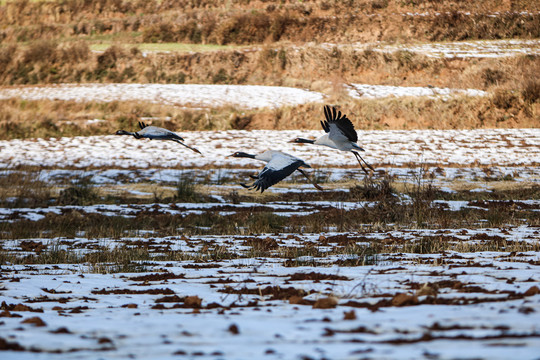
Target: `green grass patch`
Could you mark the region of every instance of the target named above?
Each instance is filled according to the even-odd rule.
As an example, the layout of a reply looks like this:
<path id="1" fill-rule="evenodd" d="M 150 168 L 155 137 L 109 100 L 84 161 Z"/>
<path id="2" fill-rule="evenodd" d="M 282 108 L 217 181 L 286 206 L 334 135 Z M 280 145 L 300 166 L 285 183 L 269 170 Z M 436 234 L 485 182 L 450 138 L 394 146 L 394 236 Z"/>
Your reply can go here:
<path id="1" fill-rule="evenodd" d="M 136 43 L 123 46 L 128 47 L 135 47 L 141 51 L 164 52 L 202 52 L 224 50 L 232 50 L 245 48 L 245 46 L 224 45 L 210 44 L 198 44 L 176 43 Z M 91 40 L 101 40 L 101 43 L 95 43 L 90 45 L 90 49 L 93 51 L 104 51 L 116 43 L 111 39 L 107 39 L 107 35 L 100 35 L 101 39 L 96 38 Z"/>

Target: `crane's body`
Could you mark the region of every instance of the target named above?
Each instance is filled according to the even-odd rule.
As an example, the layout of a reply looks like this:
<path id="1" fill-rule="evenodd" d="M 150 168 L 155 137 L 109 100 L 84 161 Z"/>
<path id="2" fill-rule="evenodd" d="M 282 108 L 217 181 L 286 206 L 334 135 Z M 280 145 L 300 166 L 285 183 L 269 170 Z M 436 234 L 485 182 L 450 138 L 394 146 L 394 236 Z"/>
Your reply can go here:
<path id="1" fill-rule="evenodd" d="M 253 177 L 255 181 L 252 185 L 248 185 L 241 183 L 240 185 L 246 188 L 251 189 L 260 190 L 262 192 L 273 185 L 284 179 L 298 169 L 307 179 L 311 181 L 310 177 L 299 167 L 305 167 L 310 168 L 310 166 L 300 159 L 289 154 L 274 150 L 269 150 L 259 154 L 254 155 L 241 152 L 237 152 L 231 155 L 233 157 L 239 157 L 256 159 L 267 163 L 265 167 L 260 171 L 258 175 Z M 320 186 L 315 183 L 312 184 L 318 189 L 323 190 Z"/>
<path id="2" fill-rule="evenodd" d="M 346 151 L 348 152 L 356 150 L 361 151 L 366 151 L 354 142 L 346 141 L 340 141 L 336 142 L 331 139 L 329 134 L 325 134 L 320 137 L 314 140 L 298 138 L 293 142 L 300 143 L 310 143 L 316 145 L 329 147 L 335 149 L 342 151 Z"/>
<path id="3" fill-rule="evenodd" d="M 131 135 L 138 139 L 146 138 L 152 140 L 169 140 L 174 141 L 200 154 L 200 151 L 183 143 L 184 139 L 175 133 L 169 130 L 159 127 L 146 125 L 144 122 L 139 122 L 140 130 L 136 132 L 131 132 L 123 130 L 118 130 L 115 135 Z"/>
<path id="4" fill-rule="evenodd" d="M 184 141 L 184 139 L 175 133 L 169 130 L 162 128 L 154 126 L 145 126 L 140 130 L 136 133 L 142 138 L 161 140 L 175 140 Z"/>

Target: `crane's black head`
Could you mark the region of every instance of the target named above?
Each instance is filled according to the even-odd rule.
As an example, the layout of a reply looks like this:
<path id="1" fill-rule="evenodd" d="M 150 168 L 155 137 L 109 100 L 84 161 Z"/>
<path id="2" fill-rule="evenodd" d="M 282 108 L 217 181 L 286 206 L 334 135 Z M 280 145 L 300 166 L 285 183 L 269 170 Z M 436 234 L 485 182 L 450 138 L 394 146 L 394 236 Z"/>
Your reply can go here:
<path id="1" fill-rule="evenodd" d="M 119 130 L 114 134 L 119 135 L 131 135 L 138 139 L 142 138 L 142 136 L 136 132 L 131 132 L 123 130 Z"/>
<path id="2" fill-rule="evenodd" d="M 231 157 L 249 158 L 255 158 L 255 155 L 248 154 L 244 152 L 236 152 L 228 156 Z"/>
<path id="3" fill-rule="evenodd" d="M 289 142 L 294 143 L 308 143 L 313 144 L 315 140 L 311 140 L 302 138 L 296 138 Z"/>

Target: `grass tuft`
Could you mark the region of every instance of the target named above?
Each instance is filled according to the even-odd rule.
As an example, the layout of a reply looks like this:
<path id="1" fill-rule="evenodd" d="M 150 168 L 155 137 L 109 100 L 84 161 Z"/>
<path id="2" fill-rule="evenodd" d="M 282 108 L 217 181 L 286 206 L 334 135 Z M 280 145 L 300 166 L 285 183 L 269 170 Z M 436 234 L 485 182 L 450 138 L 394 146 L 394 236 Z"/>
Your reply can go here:
<path id="1" fill-rule="evenodd" d="M 58 205 L 86 205 L 91 204 L 95 202 L 100 198 L 97 192 L 94 188 L 91 183 L 90 178 L 85 178 L 77 179 L 73 185 L 63 190 L 61 190 L 57 200 Z"/>
<path id="2" fill-rule="evenodd" d="M 357 185 L 349 189 L 350 194 L 358 201 L 364 201 L 362 200 L 373 201 L 378 201 L 391 199 L 396 196 L 396 190 L 392 186 L 392 179 L 386 175 L 379 179 L 372 176 L 365 176 L 362 185 Z"/>
<path id="3" fill-rule="evenodd" d="M 522 96 L 525 101 L 529 103 L 536 103 L 540 102 L 540 80 L 537 79 L 539 78 L 531 78 L 525 82 L 523 89 L 521 91 Z"/>
<path id="4" fill-rule="evenodd" d="M 174 200 L 181 202 L 198 202 L 202 201 L 204 197 L 196 190 L 196 186 L 194 180 L 188 176 L 181 176 L 177 184 L 176 189 L 176 195 Z"/>
<path id="5" fill-rule="evenodd" d="M 0 174 L 0 205 L 4 207 L 37 207 L 46 206 L 50 203 L 52 196 L 52 189 L 45 181 L 41 180 L 40 172 L 7 171 Z"/>

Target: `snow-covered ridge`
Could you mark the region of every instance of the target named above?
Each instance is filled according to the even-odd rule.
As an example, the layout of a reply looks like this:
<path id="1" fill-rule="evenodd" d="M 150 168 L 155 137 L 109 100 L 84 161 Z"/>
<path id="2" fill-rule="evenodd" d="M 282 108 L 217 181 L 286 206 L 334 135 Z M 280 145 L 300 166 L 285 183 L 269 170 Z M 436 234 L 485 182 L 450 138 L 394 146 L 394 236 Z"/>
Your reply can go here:
<path id="1" fill-rule="evenodd" d="M 322 47 L 328 49 L 336 48 L 351 49 L 359 51 L 368 50 L 384 53 L 392 53 L 398 51 L 407 51 L 424 55 L 429 57 L 444 58 L 492 58 L 522 55 L 540 55 L 540 39 L 503 39 L 501 40 L 489 40 L 467 41 L 417 43 L 392 44 L 388 44 L 380 42 L 370 43 L 359 43 L 345 44 L 325 43 L 321 44 Z"/>
<path id="2" fill-rule="evenodd" d="M 304 104 L 302 103 L 322 101 L 324 96 L 319 93 L 301 89 L 286 87 L 251 85 L 210 85 L 188 84 L 68 84 L 28 87 L 0 88 L 0 99 L 18 97 L 29 100 L 40 100 L 44 99 L 70 101 L 94 101 L 101 102 L 124 101 L 146 101 L 163 104 L 196 107 L 211 107 L 232 106 L 246 108 L 262 108 L 266 107 L 277 108 L 282 106 Z"/>
<path id="3" fill-rule="evenodd" d="M 350 84 L 348 92 L 349 96 L 356 98 L 381 98 L 393 96 L 398 97 L 404 97 L 408 96 L 417 97 L 421 97 L 425 96 L 433 98 L 441 97 L 446 99 L 447 97 L 463 95 L 468 96 L 486 96 L 488 92 L 474 89 L 456 89 L 432 87 L 433 86 L 423 87 L 413 87 L 395 86 L 377 85 L 355 84 Z"/>
<path id="4" fill-rule="evenodd" d="M 195 146 L 202 152 L 203 156 L 187 150 L 173 142 L 140 140 L 125 136 L 101 136 L 0 141 L 0 168 L 9 168 L 20 165 L 55 167 L 76 167 L 81 168 L 96 167 L 145 168 L 173 168 L 210 166 L 215 167 L 258 167 L 261 163 L 248 159 L 231 158 L 227 156 L 237 151 L 257 153 L 270 149 L 278 149 L 301 158 L 313 166 L 358 166 L 352 154 L 313 145 L 300 145 L 289 142 L 296 137 L 314 138 L 323 135 L 323 130 L 231 130 L 221 131 L 181 132 L 187 144 Z M 374 165 L 401 166 L 415 164 L 431 164 L 469 166 L 498 165 L 524 166 L 537 165 L 540 160 L 540 129 L 482 129 L 478 130 L 413 130 L 359 131 L 359 142 L 366 152 L 362 154 L 365 160 Z"/>
<path id="5" fill-rule="evenodd" d="M 141 101 L 194 108 L 231 106 L 248 109 L 263 108 L 276 108 L 323 101 L 325 95 L 321 93 L 298 88 L 271 86 L 245 85 L 208 85 L 186 84 L 63 84 L 59 85 L 15 87 L 8 87 L 0 88 L 0 100 L 18 97 L 28 100 L 93 101 L 100 102 L 125 101 Z M 425 87 L 407 87 L 374 85 L 352 84 L 358 91 L 350 91 L 349 96 L 358 97 L 358 92 L 366 93 L 368 98 L 379 98 L 391 96 L 450 96 L 455 95 L 482 96 L 487 93 L 479 90 L 469 89 L 464 90 L 443 88 Z"/>
<path id="6" fill-rule="evenodd" d="M 540 12 L 536 12 L 522 11 L 521 12 L 515 11 L 507 11 L 499 12 L 501 11 L 487 12 L 476 12 L 462 11 L 458 11 L 448 12 L 450 11 L 442 12 L 431 12 L 427 11 L 425 12 L 411 12 L 401 13 L 402 16 L 416 17 L 419 16 L 439 16 L 452 15 L 457 14 L 465 16 L 483 16 L 492 17 L 515 16 L 517 15 L 522 16 L 535 16 L 540 14 Z"/>

